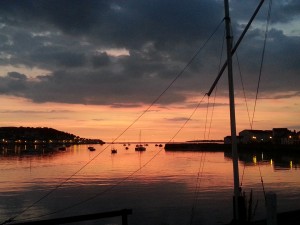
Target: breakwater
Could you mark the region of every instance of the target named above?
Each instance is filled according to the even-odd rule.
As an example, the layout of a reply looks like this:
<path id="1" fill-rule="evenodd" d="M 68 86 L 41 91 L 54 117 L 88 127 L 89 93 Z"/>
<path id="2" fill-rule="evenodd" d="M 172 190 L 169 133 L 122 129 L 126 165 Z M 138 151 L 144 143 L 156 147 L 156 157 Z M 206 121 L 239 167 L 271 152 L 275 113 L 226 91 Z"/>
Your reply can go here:
<path id="1" fill-rule="evenodd" d="M 226 152 L 231 151 L 231 144 L 215 143 L 196 143 L 185 142 L 181 143 L 169 143 L 165 144 L 165 150 L 168 151 L 199 151 L 220 152 Z M 252 143 L 248 144 L 238 144 L 238 151 L 243 152 L 254 152 L 252 153 L 259 152 L 271 152 L 291 154 L 297 153 L 300 154 L 300 146 L 299 144 L 295 145 L 289 144 L 267 144 Z"/>
<path id="2" fill-rule="evenodd" d="M 165 144 L 165 150 L 168 151 L 203 151 L 220 152 L 231 149 L 231 145 L 230 144 L 214 143 L 196 143 L 185 142 L 181 143 L 169 143 Z"/>

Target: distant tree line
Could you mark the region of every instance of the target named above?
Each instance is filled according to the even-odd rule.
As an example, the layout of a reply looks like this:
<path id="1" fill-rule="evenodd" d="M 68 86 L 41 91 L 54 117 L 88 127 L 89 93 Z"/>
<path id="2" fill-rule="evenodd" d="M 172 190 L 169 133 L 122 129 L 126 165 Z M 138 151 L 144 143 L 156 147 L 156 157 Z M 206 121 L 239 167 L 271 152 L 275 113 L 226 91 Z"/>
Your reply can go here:
<path id="1" fill-rule="evenodd" d="M 0 127 L 0 140 L 3 144 L 3 142 L 13 143 L 11 142 L 18 143 L 33 143 L 33 142 L 37 143 L 41 142 L 45 143 L 54 142 L 61 142 L 66 141 L 76 143 L 91 141 L 96 141 L 96 140 L 101 143 L 105 143 L 102 140 L 98 139 L 92 139 L 80 138 L 80 137 L 73 134 L 46 127 L 36 127 L 38 128 L 30 127 Z"/>

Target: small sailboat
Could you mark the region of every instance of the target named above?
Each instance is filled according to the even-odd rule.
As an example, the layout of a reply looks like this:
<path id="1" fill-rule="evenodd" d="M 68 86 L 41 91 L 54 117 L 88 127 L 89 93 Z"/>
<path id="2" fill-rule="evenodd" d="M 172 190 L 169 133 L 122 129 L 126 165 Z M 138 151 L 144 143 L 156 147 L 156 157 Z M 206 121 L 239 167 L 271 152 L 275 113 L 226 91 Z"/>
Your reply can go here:
<path id="1" fill-rule="evenodd" d="M 96 149 L 94 147 L 90 146 L 87 148 L 91 151 L 95 151 Z"/>
<path id="2" fill-rule="evenodd" d="M 139 139 L 140 144 L 137 144 L 135 148 L 135 151 L 145 151 L 146 150 L 146 146 L 145 148 L 141 143 L 141 132 L 140 130 Z"/>
<path id="3" fill-rule="evenodd" d="M 112 141 L 111 150 L 111 154 L 116 154 L 117 153 L 117 149 L 115 148 L 113 144 L 115 143 Z"/>
<path id="4" fill-rule="evenodd" d="M 146 149 L 147 148 L 142 145 L 139 145 L 135 147 L 135 151 L 145 151 Z"/>

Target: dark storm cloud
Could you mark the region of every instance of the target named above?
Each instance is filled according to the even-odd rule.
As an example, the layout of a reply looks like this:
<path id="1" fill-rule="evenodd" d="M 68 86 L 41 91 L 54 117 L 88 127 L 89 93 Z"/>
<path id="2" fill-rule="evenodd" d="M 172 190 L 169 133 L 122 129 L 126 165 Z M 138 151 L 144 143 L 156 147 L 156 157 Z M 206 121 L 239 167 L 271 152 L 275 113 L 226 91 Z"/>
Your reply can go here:
<path id="1" fill-rule="evenodd" d="M 271 17 L 272 23 L 276 23 L 278 22 L 282 23 L 286 23 L 291 21 L 295 19 L 295 17 L 299 17 L 300 6 L 300 2 L 297 0 L 290 0 L 286 1 L 282 0 L 284 1 L 272 1 L 271 8 Z M 248 1 L 232 0 L 231 3 L 232 15 L 233 19 L 237 20 L 241 20 L 248 21 L 250 16 L 252 15 L 252 13 L 257 6 L 260 1 L 261 0 L 253 1 Z M 263 4 L 264 4 L 262 8 L 264 8 L 257 14 L 257 19 L 263 21 L 267 18 L 267 14 L 264 10 L 268 8 L 271 1 L 265 0 Z"/>
<path id="2" fill-rule="evenodd" d="M 272 17 L 272 22 L 274 23 L 278 23 L 278 22 L 282 23 L 286 23 L 291 21 L 298 17 L 299 20 L 300 4 L 300 2 L 297 0 L 290 0 L 288 1 L 273 1 L 274 6 L 272 12 L 273 16 Z"/>
<path id="3" fill-rule="evenodd" d="M 223 18 L 223 1 L 215 0 L 200 0 L 180 1 L 168 0 L 134 1 L 66 0 L 36 1 L 32 0 L 12 1 L 2 1 L 0 9 L 0 65 L 43 69 L 49 71 L 48 75 L 42 74 L 35 79 L 29 74 L 10 73 L 1 75 L 0 93 L 24 97 L 36 102 L 60 102 L 90 104 L 106 104 L 115 107 L 130 107 L 152 102 L 170 83 L 181 71 Z M 299 36 L 289 36 L 282 31 L 275 28 L 269 32 L 264 69 L 265 75 L 262 80 L 265 92 L 298 90 L 299 82 Z M 224 28 L 222 26 L 187 70 L 160 100 L 157 104 L 166 104 L 184 101 L 186 91 L 207 92 L 217 73 Z M 261 27 L 254 24 L 238 51 L 245 82 L 251 92 L 255 90 L 261 55 L 264 33 Z M 235 40 L 255 8 L 259 1 L 240 1 L 233 0 L 231 8 Z M 281 2 L 273 2 L 272 19 L 275 23 L 285 23 L 295 20 L 299 11 L 299 3 L 295 1 Z M 255 21 L 265 22 L 267 5 L 266 3 Z M 112 48 L 126 50 L 123 54 L 113 54 L 108 50 Z"/>
<path id="4" fill-rule="evenodd" d="M 110 63 L 110 59 L 106 52 L 102 53 L 101 53 L 97 55 L 92 56 L 92 63 L 94 67 L 99 67 L 106 66 Z"/>
<path id="5" fill-rule="evenodd" d="M 0 93 L 3 94 L 10 94 L 18 96 L 24 96 L 22 95 L 26 92 L 27 86 L 27 79 L 26 75 L 15 72 L 9 72 L 6 77 L 0 77 Z"/>
<path id="6" fill-rule="evenodd" d="M 34 51 L 30 57 L 30 60 L 35 62 L 39 65 L 43 66 L 44 68 L 48 68 L 47 67 L 42 65 L 46 63 L 46 64 L 55 65 L 60 68 L 65 67 L 81 67 L 85 65 L 85 56 L 83 53 L 71 52 L 65 51 L 58 49 L 55 51 L 49 51 L 49 48 L 45 48 L 41 51 L 35 52 Z"/>
<path id="7" fill-rule="evenodd" d="M 263 67 L 262 66 L 261 92 L 272 93 L 278 92 L 297 91 L 299 88 L 300 78 L 299 74 L 300 68 L 299 60 L 300 56 L 300 37 L 294 36 L 285 36 L 282 31 L 271 29 L 268 34 L 269 41 L 266 44 L 266 50 Z M 257 29 L 249 32 L 249 36 L 239 50 L 238 54 L 243 71 L 248 73 L 243 73 L 243 77 L 245 86 L 254 91 L 256 89 L 261 60 L 263 43 L 258 40 L 259 34 L 260 33 Z"/>

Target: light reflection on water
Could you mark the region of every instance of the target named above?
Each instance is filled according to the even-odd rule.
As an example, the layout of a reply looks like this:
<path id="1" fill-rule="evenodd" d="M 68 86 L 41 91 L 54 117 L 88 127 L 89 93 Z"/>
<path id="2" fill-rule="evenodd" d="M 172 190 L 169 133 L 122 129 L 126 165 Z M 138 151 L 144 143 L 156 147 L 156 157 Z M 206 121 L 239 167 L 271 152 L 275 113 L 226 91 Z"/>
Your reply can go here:
<path id="1" fill-rule="evenodd" d="M 191 152 L 166 152 L 162 149 L 151 144 L 145 152 L 135 152 L 133 144 L 128 151 L 121 145 L 115 145 L 118 149 L 118 153 L 113 156 L 110 152 L 110 147 L 95 145 L 97 151 L 89 152 L 86 145 L 72 146 L 64 152 L 48 152 L 41 154 L 36 150 L 32 152 L 12 151 L 3 151 L 0 157 L 0 165 L 1 175 L 0 186 L 1 196 L 0 211 L 1 221 L 13 216 L 54 189 L 58 189 L 16 219 L 23 219 L 38 216 L 61 210 L 82 202 L 80 205 L 50 216 L 57 217 L 86 214 L 126 208 L 133 208 L 133 215 L 129 216 L 129 225 L 172 225 L 178 225 L 189 224 L 194 206 L 193 224 L 223 224 L 229 222 L 232 217 L 232 167 L 230 157 L 221 152 L 213 153 Z M 248 192 L 252 189 L 254 193 L 254 198 L 259 201 L 258 207 L 257 218 L 264 217 L 264 199 L 260 177 L 261 172 L 266 190 L 277 192 L 279 212 L 300 208 L 300 174 L 298 158 L 291 164 L 291 158 L 275 159 L 267 155 L 262 156 L 242 155 L 239 162 L 240 174 L 243 190 Z M 97 221 L 97 224 L 121 224 L 119 217 Z M 160 153 L 149 163 L 148 163 L 158 152 Z M 195 197 L 197 193 L 198 198 L 195 206 Z M 196 187 L 197 180 L 199 188 L 197 192 Z"/>

